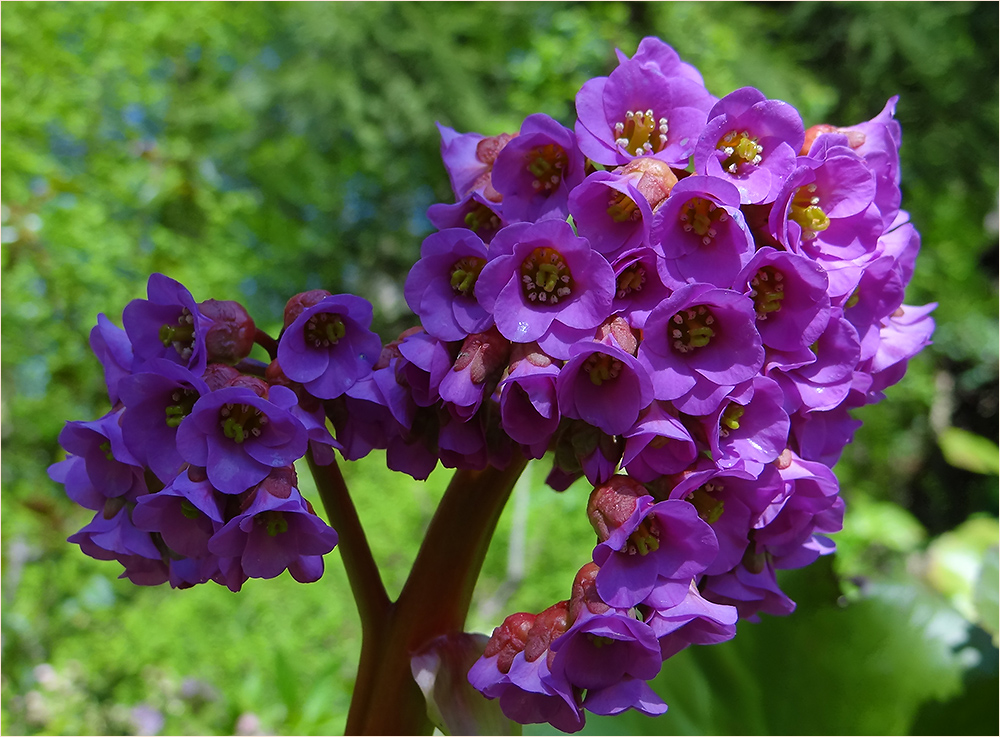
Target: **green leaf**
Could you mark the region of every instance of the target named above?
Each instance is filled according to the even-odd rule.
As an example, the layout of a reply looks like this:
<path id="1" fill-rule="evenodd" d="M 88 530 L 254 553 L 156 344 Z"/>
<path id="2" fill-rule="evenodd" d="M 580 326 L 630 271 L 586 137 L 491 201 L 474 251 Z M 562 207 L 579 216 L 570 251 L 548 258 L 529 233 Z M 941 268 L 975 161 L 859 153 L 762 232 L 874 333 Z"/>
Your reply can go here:
<path id="1" fill-rule="evenodd" d="M 938 435 L 938 443 L 947 462 L 954 467 L 982 474 L 995 475 L 1000 474 L 1000 451 L 996 443 L 986 438 L 956 427 L 948 427 Z"/>

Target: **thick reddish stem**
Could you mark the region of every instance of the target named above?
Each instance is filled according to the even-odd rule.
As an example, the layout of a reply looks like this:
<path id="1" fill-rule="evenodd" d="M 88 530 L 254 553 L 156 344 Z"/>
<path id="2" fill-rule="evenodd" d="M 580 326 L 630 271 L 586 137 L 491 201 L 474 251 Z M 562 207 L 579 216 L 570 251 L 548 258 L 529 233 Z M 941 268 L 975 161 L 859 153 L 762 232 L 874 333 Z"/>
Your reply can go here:
<path id="1" fill-rule="evenodd" d="M 363 630 L 363 645 L 357 681 L 346 728 L 347 734 L 432 734 L 433 726 L 427 718 L 425 701 L 411 674 L 410 658 L 423 644 L 440 635 L 462 631 L 478 576 L 498 520 L 514 485 L 527 461 L 519 456 L 504 471 L 490 467 L 481 471 L 460 470 L 456 472 L 432 520 L 400 597 L 386 612 L 387 618 Z"/>

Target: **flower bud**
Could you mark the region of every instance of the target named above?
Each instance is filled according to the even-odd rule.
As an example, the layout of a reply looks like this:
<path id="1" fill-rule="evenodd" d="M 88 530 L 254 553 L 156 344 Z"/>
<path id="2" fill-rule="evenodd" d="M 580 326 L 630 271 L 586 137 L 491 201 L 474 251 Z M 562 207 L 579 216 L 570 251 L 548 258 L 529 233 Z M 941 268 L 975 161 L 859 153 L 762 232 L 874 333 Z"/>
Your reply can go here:
<path id="1" fill-rule="evenodd" d="M 210 390 L 215 391 L 229 385 L 230 381 L 240 376 L 240 372 L 232 366 L 221 363 L 213 363 L 208 365 L 202 377 Z"/>
<path id="2" fill-rule="evenodd" d="M 635 186 L 646 199 L 653 209 L 667 198 L 678 179 L 668 164 L 652 157 L 639 157 L 620 167 L 619 172 L 624 175 L 641 172 L 641 176 Z"/>
<path id="3" fill-rule="evenodd" d="M 583 566 L 577 573 L 572 586 L 572 592 L 569 604 L 569 619 L 570 623 L 576 622 L 585 607 L 591 614 L 602 614 L 611 608 L 599 597 L 596 586 L 596 578 L 600 568 L 592 562 Z"/>
<path id="4" fill-rule="evenodd" d="M 295 295 L 287 301 L 284 311 L 284 328 L 288 328 L 302 312 L 304 310 L 317 304 L 327 297 L 332 295 L 329 291 L 320 289 L 315 289 Z"/>
<path id="5" fill-rule="evenodd" d="M 550 643 L 565 632 L 569 628 L 568 613 L 568 601 L 562 601 L 551 606 L 536 616 L 532 627 L 528 634 L 524 650 L 526 660 L 532 662 L 549 650 Z"/>
<path id="6" fill-rule="evenodd" d="M 529 634 L 537 616 L 529 613 L 516 613 L 508 616 L 500 626 L 496 627 L 490 639 L 485 648 L 484 656 L 488 658 L 499 654 L 496 665 L 500 672 L 507 673 L 515 656 L 524 649 Z"/>
<path id="7" fill-rule="evenodd" d="M 464 342 L 452 370 L 462 371 L 469 367 L 469 377 L 473 384 L 478 385 L 483 384 L 491 375 L 498 374 L 507 363 L 510 353 L 511 343 L 499 333 L 495 326 L 486 332 L 468 336 Z"/>
<path id="8" fill-rule="evenodd" d="M 207 331 L 205 339 L 208 356 L 208 360 L 234 364 L 247 357 L 253 348 L 256 331 L 255 323 L 242 305 L 236 301 L 208 299 L 198 305 L 201 313 L 212 320 L 212 324 Z"/>
<path id="9" fill-rule="evenodd" d="M 248 388 L 262 398 L 267 399 L 269 392 L 269 386 L 267 382 L 257 377 L 243 374 L 240 374 L 230 380 L 226 385 L 228 387 L 241 387 Z"/>
<path id="10" fill-rule="evenodd" d="M 622 475 L 614 475 L 605 483 L 595 488 L 591 494 L 588 504 L 587 513 L 592 525 L 602 542 L 608 539 L 613 531 L 627 522 L 635 510 L 637 499 L 649 495 L 644 486 L 630 477 Z"/>
<path id="11" fill-rule="evenodd" d="M 595 341 L 610 345 L 612 340 L 625 351 L 635 356 L 638 349 L 638 341 L 627 321 L 620 315 L 615 315 L 598 327 L 595 337 Z"/>

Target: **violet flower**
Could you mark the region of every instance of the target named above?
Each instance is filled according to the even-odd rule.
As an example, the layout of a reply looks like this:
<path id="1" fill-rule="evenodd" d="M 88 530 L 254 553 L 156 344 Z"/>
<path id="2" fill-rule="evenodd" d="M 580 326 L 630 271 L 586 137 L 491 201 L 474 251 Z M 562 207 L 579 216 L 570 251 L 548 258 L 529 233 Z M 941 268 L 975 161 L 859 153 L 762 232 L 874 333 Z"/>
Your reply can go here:
<path id="1" fill-rule="evenodd" d="M 769 100 L 757 89 L 745 86 L 721 98 L 708 113 L 708 120 L 694 150 L 695 173 L 724 179 L 738 187 L 742 204 L 765 204 L 774 201 L 795 165 L 796 155 L 804 142 L 804 128 L 799 114 L 790 104 L 777 100 Z"/>
<path id="2" fill-rule="evenodd" d="M 740 192 L 733 184 L 717 177 L 693 175 L 678 182 L 667 199 L 653 217 L 650 232 L 651 246 L 664 258 L 658 263 L 661 278 L 666 285 L 677 288 L 686 283 L 703 282 L 726 288 L 732 287 L 736 276 L 754 254 L 754 243 L 740 210 Z"/>
<path id="3" fill-rule="evenodd" d="M 733 291 L 716 288 L 709 284 L 689 284 L 679 289 L 651 312 L 645 323 L 643 339 L 636 359 L 647 368 L 653 383 L 655 398 L 673 401 L 681 411 L 691 414 L 706 414 L 714 410 L 733 387 L 755 376 L 763 364 L 764 352 L 754 325 L 755 319 L 753 304 L 748 298 Z"/>
<path id="4" fill-rule="evenodd" d="M 372 318 L 372 307 L 366 300 L 347 294 L 328 296 L 316 303 L 303 309 L 282 333 L 278 347 L 278 357 L 283 373 L 291 380 L 302 384 L 309 393 L 320 399 L 333 399 L 340 396 L 353 384 L 368 373 L 378 358 L 382 347 L 380 338 L 369 329 Z"/>
<path id="5" fill-rule="evenodd" d="M 292 489 L 290 495 L 283 499 L 258 490 L 252 502 L 243 512 L 227 522 L 208 542 L 209 551 L 220 557 L 238 558 L 244 574 L 252 578 L 274 578 L 287 568 L 294 578 L 301 582 L 313 582 L 322 574 L 322 556 L 331 551 L 337 542 L 337 533 L 312 512 L 297 490 Z"/>
<path id="6" fill-rule="evenodd" d="M 623 433 L 625 442 L 622 464 L 630 476 L 643 483 L 651 482 L 663 475 L 679 473 L 695 461 L 698 451 L 695 441 L 683 423 L 669 411 L 669 405 L 655 400 L 642 411 L 634 425 Z"/>
<path id="7" fill-rule="evenodd" d="M 91 330 L 89 342 L 92 350 L 102 365 L 109 397 L 112 405 L 117 404 L 119 397 L 117 388 L 120 380 L 131 373 L 134 358 L 131 344 L 124 329 L 116 327 L 102 312 L 98 317 L 98 324 Z"/>
<path id="8" fill-rule="evenodd" d="M 181 283 L 155 272 L 149 278 L 147 287 L 148 299 L 133 299 L 123 310 L 123 323 L 134 353 L 133 371 L 140 370 L 147 361 L 156 358 L 162 358 L 181 364 L 198 375 L 204 370 L 208 360 L 204 338 L 213 321 L 203 316 L 190 292 Z"/>
<path id="9" fill-rule="evenodd" d="M 642 409 L 649 405 L 653 392 L 652 385 L 646 371 L 633 356 L 616 345 L 604 344 L 592 341 L 582 341 L 573 345 L 570 350 L 571 357 L 561 369 L 556 383 L 559 411 L 564 416 L 585 421 L 610 435 L 618 435 L 632 427 Z"/>
<path id="10" fill-rule="evenodd" d="M 518 136 L 512 140 L 498 153 L 493 168 L 492 185 L 502 196 L 502 214 L 507 222 L 527 221 L 532 222 L 551 217 L 564 220 L 569 213 L 567 203 L 570 191 L 583 181 L 585 157 L 580 151 L 573 131 L 561 125 L 548 115 L 539 113 L 528 116 L 523 122 Z"/>
<path id="11" fill-rule="evenodd" d="M 186 462 L 206 468 L 209 480 L 219 491 L 229 494 L 238 494 L 260 482 L 275 468 L 289 465 L 305 454 L 308 441 L 307 431 L 289 410 L 296 402 L 295 394 L 285 386 L 270 387 L 268 398 L 261 397 L 252 390 L 241 387 L 227 387 L 201 397 L 178 428 L 176 439 L 178 452 Z"/>
<path id="12" fill-rule="evenodd" d="M 570 225 L 564 221 L 548 220 L 535 224 L 519 223 L 504 228 L 490 244 L 487 263 L 481 271 L 475 287 L 476 296 L 482 306 L 493 315 L 500 333 L 515 343 L 537 342 L 546 353 L 556 358 L 569 358 L 569 345 L 580 339 L 591 337 L 595 328 L 609 316 L 614 290 L 615 278 L 610 264 L 583 239 L 575 236 Z"/>

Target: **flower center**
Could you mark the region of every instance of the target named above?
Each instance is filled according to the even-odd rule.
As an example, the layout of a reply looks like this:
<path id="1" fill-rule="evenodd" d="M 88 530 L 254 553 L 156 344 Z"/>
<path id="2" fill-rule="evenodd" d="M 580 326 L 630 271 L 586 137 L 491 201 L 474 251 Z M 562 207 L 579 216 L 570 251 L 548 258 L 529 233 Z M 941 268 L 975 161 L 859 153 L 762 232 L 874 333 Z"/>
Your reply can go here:
<path id="1" fill-rule="evenodd" d="M 165 324 L 161 326 L 158 336 L 162 344 L 166 347 L 173 346 L 182 359 L 188 360 L 193 352 L 195 341 L 194 319 L 188 308 L 182 308 L 175 325 Z"/>
<path id="2" fill-rule="evenodd" d="M 636 221 L 641 218 L 641 213 L 633 199 L 623 193 L 617 192 L 608 200 L 607 214 L 616 222 Z"/>
<path id="3" fill-rule="evenodd" d="M 696 509 L 700 518 L 710 524 L 718 520 L 724 512 L 724 503 L 713 496 L 724 489 L 722 485 L 709 482 L 689 494 L 686 498 Z"/>
<path id="4" fill-rule="evenodd" d="M 603 382 L 616 379 L 620 373 L 622 365 L 620 361 L 604 353 L 596 352 L 588 357 L 583 365 L 583 369 L 589 374 L 591 382 L 596 386 L 600 386 Z"/>
<path id="5" fill-rule="evenodd" d="M 303 328 L 303 334 L 306 344 L 318 348 L 324 348 L 337 344 L 346 333 L 346 327 L 341 316 L 335 313 L 318 313 L 311 316 Z"/>
<path id="6" fill-rule="evenodd" d="M 555 304 L 571 295 L 573 286 L 572 276 L 569 268 L 562 256 L 554 249 L 547 247 L 535 248 L 521 264 L 520 271 L 523 291 L 528 301 L 551 304 Z"/>
<path id="7" fill-rule="evenodd" d="M 474 232 L 478 233 L 483 230 L 498 230 L 500 227 L 500 222 L 495 212 L 485 205 L 480 202 L 474 202 L 469 210 L 464 217 L 464 221 L 467 227 Z"/>
<path id="8" fill-rule="evenodd" d="M 260 437 L 263 427 L 267 425 L 269 419 L 258 409 L 249 405 L 227 403 L 220 409 L 219 422 L 225 436 L 240 444 L 250 437 Z"/>
<path id="9" fill-rule="evenodd" d="M 187 499 L 182 499 L 181 507 L 181 511 L 184 517 L 188 519 L 199 519 L 201 512 Z"/>
<path id="10" fill-rule="evenodd" d="M 288 531 L 288 523 L 281 511 L 267 511 L 256 514 L 254 517 L 255 524 L 266 525 L 268 535 L 272 537 Z"/>
<path id="11" fill-rule="evenodd" d="M 560 185 L 564 171 L 568 163 L 568 155 L 562 147 L 555 144 L 547 144 L 531 150 L 526 156 L 528 172 L 533 176 L 532 187 L 536 194 L 549 194 Z"/>
<path id="12" fill-rule="evenodd" d="M 659 542 L 660 532 L 655 520 L 647 517 L 638 526 L 628 538 L 625 548 L 625 552 L 629 555 L 633 555 L 637 554 L 644 556 L 657 550 L 659 546 Z"/>
<path id="13" fill-rule="evenodd" d="M 628 110 L 623 121 L 615 124 L 616 144 L 622 147 L 630 154 L 637 156 L 661 151 L 667 144 L 669 127 L 667 119 L 663 117 L 656 119 L 652 110 L 648 108 L 645 112 Z"/>
<path id="14" fill-rule="evenodd" d="M 761 163 L 763 147 L 759 145 L 757 137 L 752 137 L 748 131 L 744 130 L 740 132 L 734 130 L 725 134 L 716 145 L 727 157 L 721 162 L 722 167 L 731 174 L 737 174 L 740 165 L 745 164 L 756 166 Z"/>
<path id="15" fill-rule="evenodd" d="M 730 431 L 738 430 L 740 426 L 739 421 L 745 411 L 745 407 L 732 401 L 721 414 L 719 423 L 720 427 L 720 433 L 722 437 L 728 437 Z"/>
<path id="16" fill-rule="evenodd" d="M 711 327 L 715 322 L 714 316 L 708 308 L 703 305 L 699 305 L 676 313 L 670 320 L 670 337 L 673 348 L 681 354 L 685 354 L 708 345 L 716 333 Z"/>
<path id="17" fill-rule="evenodd" d="M 450 283 L 453 290 L 458 293 L 467 296 L 471 294 L 480 273 L 486 262 L 483 258 L 469 256 L 460 259 L 454 263 L 451 269 Z"/>
<path id="18" fill-rule="evenodd" d="M 171 400 L 174 404 L 168 405 L 165 409 L 165 421 L 168 427 L 178 427 L 183 420 L 191 411 L 194 404 L 200 396 L 196 391 L 178 388 L 171 395 Z"/>
<path id="19" fill-rule="evenodd" d="M 625 269 L 617 278 L 617 288 L 616 295 L 619 299 L 623 298 L 633 292 L 638 292 L 642 290 L 646 277 L 646 271 L 644 266 L 640 262 Z"/>
<path id="20" fill-rule="evenodd" d="M 751 291 L 750 295 L 753 300 L 758 320 L 766 320 L 769 314 L 780 311 L 785 294 L 783 281 L 785 276 L 773 266 L 763 266 L 750 281 Z"/>
<path id="21" fill-rule="evenodd" d="M 729 216 L 725 209 L 708 200 L 700 198 L 692 198 L 681 208 L 680 221 L 685 232 L 693 233 L 699 237 L 703 245 L 709 245 L 717 234 L 716 224 L 727 222 Z"/>
<path id="22" fill-rule="evenodd" d="M 830 224 L 830 219 L 819 205 L 820 199 L 815 193 L 817 189 L 816 184 L 810 184 L 797 189 L 791 203 L 790 218 L 802 227 L 802 236 L 804 240 L 812 240 L 817 237 L 817 233 L 826 230 Z"/>

